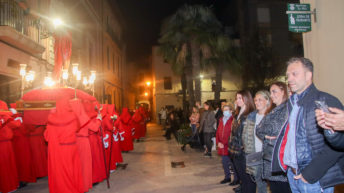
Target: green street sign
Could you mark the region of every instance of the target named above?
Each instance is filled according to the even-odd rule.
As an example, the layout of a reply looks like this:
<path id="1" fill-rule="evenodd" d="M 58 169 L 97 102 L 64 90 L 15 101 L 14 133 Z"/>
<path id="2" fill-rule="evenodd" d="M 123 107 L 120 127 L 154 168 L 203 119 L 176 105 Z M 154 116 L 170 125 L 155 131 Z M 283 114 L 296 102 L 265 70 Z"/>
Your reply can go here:
<path id="1" fill-rule="evenodd" d="M 298 33 L 311 31 L 311 17 L 310 4 L 287 4 L 288 12 L 287 10 L 288 17 L 289 31 Z"/>

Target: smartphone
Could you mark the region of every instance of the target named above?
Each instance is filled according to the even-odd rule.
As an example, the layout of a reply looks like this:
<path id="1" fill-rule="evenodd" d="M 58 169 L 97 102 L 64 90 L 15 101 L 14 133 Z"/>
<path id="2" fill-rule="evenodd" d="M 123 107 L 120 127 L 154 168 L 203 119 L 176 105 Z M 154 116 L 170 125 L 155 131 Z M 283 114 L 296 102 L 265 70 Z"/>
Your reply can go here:
<path id="1" fill-rule="evenodd" d="M 315 101 L 315 103 L 318 109 L 320 109 L 327 113 L 331 113 L 330 112 L 327 105 L 326 105 L 325 101 Z"/>

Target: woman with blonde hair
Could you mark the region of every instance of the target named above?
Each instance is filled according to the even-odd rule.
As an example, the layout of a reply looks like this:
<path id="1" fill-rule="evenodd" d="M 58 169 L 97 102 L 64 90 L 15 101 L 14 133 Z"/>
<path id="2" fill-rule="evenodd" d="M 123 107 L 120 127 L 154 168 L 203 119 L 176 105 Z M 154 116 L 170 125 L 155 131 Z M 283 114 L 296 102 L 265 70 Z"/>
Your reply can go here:
<path id="1" fill-rule="evenodd" d="M 251 112 L 247 117 L 246 124 L 243 130 L 243 144 L 245 153 L 249 159 L 246 159 L 246 176 L 250 179 L 248 183 L 250 191 L 248 192 L 255 192 L 257 187 L 259 193 L 266 193 L 267 191 L 266 186 L 266 182 L 262 180 L 261 176 L 262 172 L 262 167 L 261 163 L 262 159 L 261 154 L 262 156 L 262 151 L 263 141 L 256 136 L 256 129 L 259 124 L 264 117 L 270 110 L 272 105 L 269 91 L 263 90 L 259 90 L 255 95 L 254 100 L 256 111 Z M 255 161 L 257 157 L 259 160 L 252 163 L 251 162 L 253 156 Z"/>

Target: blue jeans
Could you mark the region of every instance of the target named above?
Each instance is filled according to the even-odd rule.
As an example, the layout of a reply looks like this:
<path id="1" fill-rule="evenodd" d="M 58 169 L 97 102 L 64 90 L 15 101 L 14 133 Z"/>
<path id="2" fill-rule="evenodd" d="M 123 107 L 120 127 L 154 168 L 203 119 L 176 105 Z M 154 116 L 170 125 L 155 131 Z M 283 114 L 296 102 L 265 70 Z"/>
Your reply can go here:
<path id="1" fill-rule="evenodd" d="M 196 124 L 191 124 L 191 126 L 193 137 L 196 133 L 197 129 Z"/>
<path id="2" fill-rule="evenodd" d="M 229 156 L 226 155 L 222 155 L 222 165 L 224 170 L 225 178 L 226 179 L 231 179 L 230 172 L 230 168 L 231 162 Z"/>
<path id="3" fill-rule="evenodd" d="M 332 187 L 324 189 L 322 189 L 319 183 L 319 181 L 313 184 L 304 183 L 301 179 L 297 180 L 294 179 L 294 173 L 290 170 L 292 169 L 288 169 L 287 174 L 288 179 L 291 190 L 294 193 L 332 193 L 334 192 L 334 188 Z"/>

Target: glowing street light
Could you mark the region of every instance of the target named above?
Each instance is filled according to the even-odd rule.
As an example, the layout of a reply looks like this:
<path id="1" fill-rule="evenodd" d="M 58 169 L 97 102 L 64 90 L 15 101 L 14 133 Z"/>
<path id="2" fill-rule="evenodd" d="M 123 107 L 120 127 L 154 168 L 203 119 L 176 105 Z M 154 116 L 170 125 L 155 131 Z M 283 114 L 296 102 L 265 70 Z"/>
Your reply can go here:
<path id="1" fill-rule="evenodd" d="M 73 63 L 72 66 L 72 72 L 74 76 L 77 76 L 78 69 L 78 65 L 80 64 L 77 63 Z"/>
<path id="2" fill-rule="evenodd" d="M 150 81 L 147 81 L 146 84 L 148 87 L 152 84 L 151 83 Z"/>
<path id="3" fill-rule="evenodd" d="M 145 92 L 144 95 L 147 96 L 148 96 L 148 92 Z"/>
<path id="4" fill-rule="evenodd" d="M 20 68 L 19 73 L 22 78 L 21 81 L 21 96 L 22 98 L 25 86 L 24 84 L 26 83 L 24 81 L 26 73 L 26 69 L 27 65 L 25 64 L 20 64 Z"/>
<path id="5" fill-rule="evenodd" d="M 20 69 L 19 73 L 23 78 L 26 74 L 26 69 L 27 65 L 25 64 L 20 64 Z"/>
<path id="6" fill-rule="evenodd" d="M 96 77 L 96 71 L 91 71 L 90 70 L 91 74 L 89 78 L 89 84 L 91 84 L 92 95 L 94 96 L 94 84 Z"/>
<path id="7" fill-rule="evenodd" d="M 87 77 L 83 77 L 83 83 L 86 87 L 89 83 L 89 80 L 88 82 Z"/>
<path id="8" fill-rule="evenodd" d="M 51 77 L 50 76 L 46 76 L 44 80 L 44 85 L 49 86 L 47 87 L 51 87 L 55 85 L 55 83 Z"/>
<path id="9" fill-rule="evenodd" d="M 77 71 L 76 76 L 76 80 L 79 81 L 81 80 L 81 71 Z"/>
<path id="10" fill-rule="evenodd" d="M 62 72 L 62 78 L 63 80 L 67 80 L 69 75 L 68 73 L 68 69 L 63 69 Z"/>
<path id="11" fill-rule="evenodd" d="M 35 76 L 35 72 L 33 71 L 29 71 L 27 75 L 26 74 L 25 78 L 27 82 L 32 82 L 34 80 Z"/>
<path id="12" fill-rule="evenodd" d="M 55 28 L 56 28 L 64 23 L 63 22 L 61 19 L 57 18 L 56 17 L 53 21 L 53 24 Z"/>
<path id="13" fill-rule="evenodd" d="M 91 71 L 90 70 L 91 74 L 89 78 L 90 85 L 91 84 L 93 84 L 96 78 L 96 71 Z"/>

